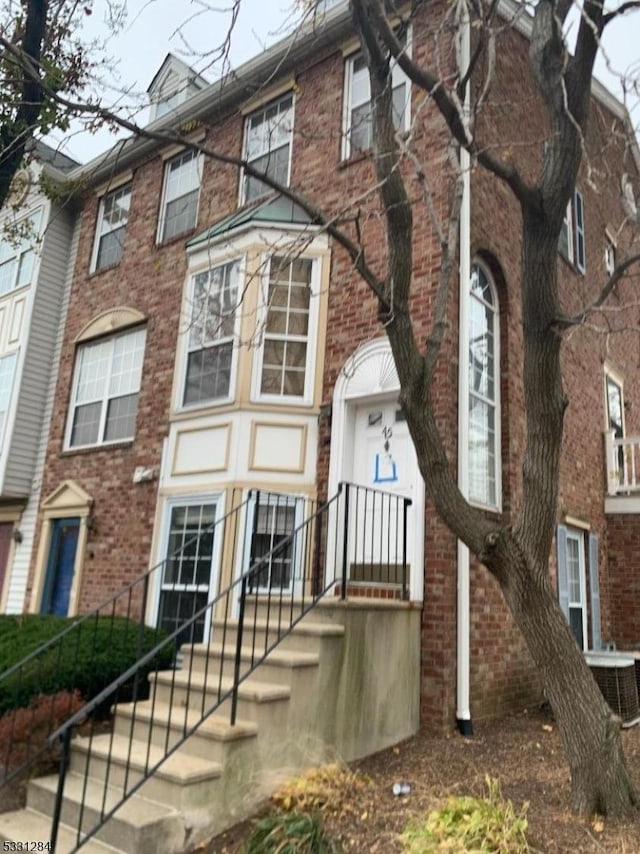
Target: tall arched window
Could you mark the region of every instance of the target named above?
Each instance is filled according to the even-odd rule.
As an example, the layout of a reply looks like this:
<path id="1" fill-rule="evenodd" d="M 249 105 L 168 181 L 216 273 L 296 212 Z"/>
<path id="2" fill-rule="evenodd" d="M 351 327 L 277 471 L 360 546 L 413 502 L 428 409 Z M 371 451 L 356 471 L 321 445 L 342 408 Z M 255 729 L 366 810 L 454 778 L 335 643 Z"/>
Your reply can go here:
<path id="1" fill-rule="evenodd" d="M 469 498 L 473 502 L 495 508 L 500 506 L 500 434 L 499 411 L 499 366 L 500 362 L 498 304 L 496 290 L 484 267 L 476 263 L 471 267 L 469 330 Z"/>

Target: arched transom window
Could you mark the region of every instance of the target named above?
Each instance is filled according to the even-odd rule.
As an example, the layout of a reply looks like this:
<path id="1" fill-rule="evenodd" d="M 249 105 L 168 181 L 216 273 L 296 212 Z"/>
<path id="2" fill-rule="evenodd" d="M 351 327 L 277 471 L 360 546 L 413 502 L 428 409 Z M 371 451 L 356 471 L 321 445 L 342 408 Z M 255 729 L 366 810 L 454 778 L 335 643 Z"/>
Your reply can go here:
<path id="1" fill-rule="evenodd" d="M 500 427 L 499 404 L 499 337 L 498 304 L 495 288 L 484 268 L 476 263 L 471 270 L 469 325 L 469 497 L 472 502 L 495 508 L 500 506 Z"/>

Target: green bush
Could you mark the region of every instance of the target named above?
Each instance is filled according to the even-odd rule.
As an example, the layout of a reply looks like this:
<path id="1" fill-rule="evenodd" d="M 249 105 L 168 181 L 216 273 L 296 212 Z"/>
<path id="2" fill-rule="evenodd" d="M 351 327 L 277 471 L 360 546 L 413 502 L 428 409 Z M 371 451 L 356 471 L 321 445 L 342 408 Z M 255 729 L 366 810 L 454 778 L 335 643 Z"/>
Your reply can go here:
<path id="1" fill-rule="evenodd" d="M 271 812 L 257 823 L 246 845 L 245 854 L 334 854 L 338 849 L 324 829 L 317 815 L 305 812 Z"/>
<path id="2" fill-rule="evenodd" d="M 502 799 L 499 782 L 487 777 L 488 798 L 478 798 L 461 796 L 448 798 L 443 807 L 430 813 L 426 817 L 413 821 L 405 831 L 402 837 L 406 854 L 425 854 L 429 852 L 446 854 L 525 854 L 530 850 L 526 838 L 527 823 L 526 806 L 518 813 L 511 802 Z"/>
<path id="3" fill-rule="evenodd" d="M 3 680 L 1 675 L 77 619 L 39 615 L 7 616 L 0 615 L 0 715 L 11 709 L 25 707 L 38 694 L 51 694 L 61 691 L 78 691 L 86 701 L 91 699 L 134 664 L 138 657 L 139 624 L 122 617 L 91 617 L 54 643 L 49 649 Z M 173 646 L 169 644 L 140 672 L 139 685 L 146 688 L 148 671 L 170 666 L 174 655 Z M 150 651 L 166 634 L 145 626 L 142 630 L 141 647 L 143 653 Z M 119 699 L 125 699 L 126 691 L 120 690 Z"/>

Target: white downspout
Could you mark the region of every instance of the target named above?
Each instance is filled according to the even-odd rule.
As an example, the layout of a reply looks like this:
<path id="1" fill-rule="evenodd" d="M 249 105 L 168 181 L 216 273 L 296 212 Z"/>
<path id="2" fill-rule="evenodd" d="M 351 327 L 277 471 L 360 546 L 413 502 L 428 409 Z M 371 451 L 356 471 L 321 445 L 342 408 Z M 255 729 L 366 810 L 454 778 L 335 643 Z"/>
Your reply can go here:
<path id="1" fill-rule="evenodd" d="M 471 236 L 470 155 L 464 147 L 460 149 L 460 166 L 463 178 L 463 193 L 460 215 L 459 252 L 460 256 L 459 273 L 459 357 L 458 402 L 458 486 L 464 497 L 468 498 L 469 486 L 469 456 L 468 452 L 469 418 L 469 325 L 471 261 L 470 252 Z M 470 561 L 469 548 L 458 539 L 457 552 L 457 691 L 456 720 L 459 731 L 464 735 L 473 735 L 470 708 Z M 462 75 L 469 67 L 471 34 L 469 13 L 466 0 L 460 0 L 458 12 L 459 44 L 458 63 Z M 466 86 L 463 109 L 466 124 L 470 115 L 470 86 Z"/>

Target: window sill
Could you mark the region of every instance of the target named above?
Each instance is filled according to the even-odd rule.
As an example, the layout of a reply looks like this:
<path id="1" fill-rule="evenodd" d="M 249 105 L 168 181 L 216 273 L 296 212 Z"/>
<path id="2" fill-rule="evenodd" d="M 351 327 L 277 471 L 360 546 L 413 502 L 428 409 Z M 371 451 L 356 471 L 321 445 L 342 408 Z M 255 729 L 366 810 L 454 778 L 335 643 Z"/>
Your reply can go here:
<path id="1" fill-rule="evenodd" d="M 373 154 L 373 148 L 371 146 L 365 150 L 360 151 L 345 158 L 342 157 L 338 165 L 338 170 L 344 170 L 354 165 L 362 162 L 371 159 Z"/>
<path id="2" fill-rule="evenodd" d="M 116 270 L 120 267 L 121 260 L 116 263 L 97 269 L 90 270 L 87 278 L 92 279 L 106 273 Z"/>
<path id="3" fill-rule="evenodd" d="M 163 249 L 176 243 L 183 241 L 197 232 L 197 224 L 191 228 L 184 231 L 165 240 L 155 242 L 155 249 Z"/>
<path id="4" fill-rule="evenodd" d="M 107 452 L 115 450 L 120 450 L 132 448 L 134 444 L 135 439 L 130 439 L 108 443 L 104 443 L 88 446 L 84 446 L 76 448 L 72 447 L 65 447 L 58 455 L 59 458 L 67 457 L 77 455 L 89 454 L 99 452 Z"/>
<path id="5" fill-rule="evenodd" d="M 566 267 L 575 274 L 581 276 L 586 276 L 586 270 L 582 270 L 576 265 L 575 261 L 570 260 L 561 250 L 558 250 L 558 255 L 561 260 Z"/>

